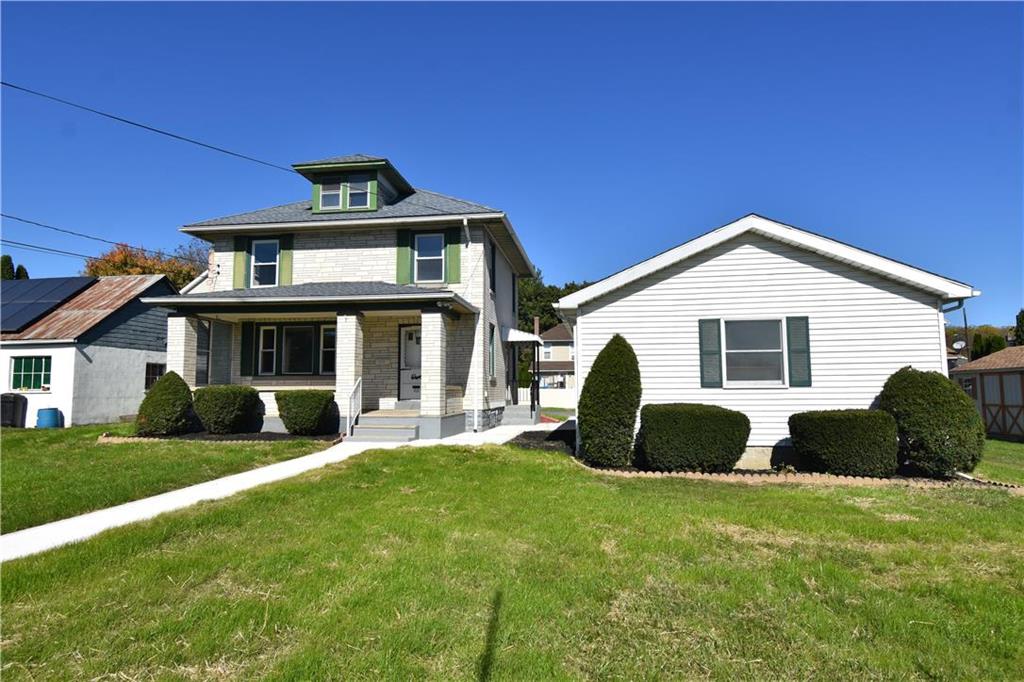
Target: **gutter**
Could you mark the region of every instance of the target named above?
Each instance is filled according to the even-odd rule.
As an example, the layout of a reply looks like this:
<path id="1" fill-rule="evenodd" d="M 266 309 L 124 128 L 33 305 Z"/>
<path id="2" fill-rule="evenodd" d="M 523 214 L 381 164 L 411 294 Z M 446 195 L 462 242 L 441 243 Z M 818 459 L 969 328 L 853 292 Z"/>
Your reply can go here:
<path id="1" fill-rule="evenodd" d="M 393 224 L 446 223 L 474 220 L 503 220 L 507 223 L 504 212 L 493 212 L 491 213 L 456 214 L 436 216 L 420 216 L 396 218 L 380 218 L 268 223 L 243 223 L 231 225 L 217 225 L 213 226 L 189 225 L 181 227 L 179 231 L 197 236 L 207 233 L 234 233 L 242 231 L 274 231 L 304 228 L 333 228 L 351 226 L 385 226 Z"/>

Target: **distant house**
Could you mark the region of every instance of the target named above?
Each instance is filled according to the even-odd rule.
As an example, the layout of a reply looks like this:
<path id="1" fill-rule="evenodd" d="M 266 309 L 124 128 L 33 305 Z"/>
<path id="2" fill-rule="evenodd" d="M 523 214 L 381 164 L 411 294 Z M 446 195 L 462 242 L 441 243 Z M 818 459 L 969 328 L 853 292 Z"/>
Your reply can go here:
<path id="1" fill-rule="evenodd" d="M 793 413 L 809 410 L 871 407 L 888 376 L 905 365 L 947 373 L 944 309 L 979 294 L 973 287 L 804 230 L 751 214 L 617 273 L 559 300 L 555 307 L 575 331 L 577 387 L 583 383 L 598 354 L 613 335 L 621 334 L 636 351 L 642 380 L 642 403 L 688 402 L 713 404 L 744 412 L 751 420 L 750 446 L 766 448 L 789 443 L 788 419 Z"/>
<path id="2" fill-rule="evenodd" d="M 990 435 L 1013 438 L 1024 438 L 1024 346 L 1012 346 L 952 369 L 950 375 L 974 401 L 985 423 L 986 430 Z"/>
<path id="3" fill-rule="evenodd" d="M 0 336 L 0 380 L 4 391 L 19 394 L 26 399 L 25 426 L 34 426 L 39 408 L 58 408 L 65 426 L 109 422 L 135 413 L 148 388 L 165 370 L 167 311 L 141 303 L 140 297 L 176 294 L 176 289 L 164 275 L 140 275 L 136 276 L 72 277 L 4 281 L 0 286 L 0 304 L 2 308 L 2 332 Z"/>
<path id="4" fill-rule="evenodd" d="M 549 329 L 540 335 L 542 342 L 541 354 L 539 365 L 540 384 L 541 388 L 575 388 L 575 355 L 573 339 L 571 330 L 565 324 L 559 324 Z"/>

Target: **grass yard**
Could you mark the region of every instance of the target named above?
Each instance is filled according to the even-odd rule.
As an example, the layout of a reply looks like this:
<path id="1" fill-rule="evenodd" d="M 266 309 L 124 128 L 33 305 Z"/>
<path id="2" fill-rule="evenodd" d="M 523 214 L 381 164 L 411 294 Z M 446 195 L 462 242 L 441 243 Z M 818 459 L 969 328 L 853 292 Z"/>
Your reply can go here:
<path id="1" fill-rule="evenodd" d="M 301 440 L 266 443 L 228 444 L 187 441 L 117 444 L 97 444 L 97 437 L 106 430 L 121 435 L 132 435 L 133 425 L 113 424 L 47 430 L 33 429 L 4 429 L 2 435 L 2 469 L 0 479 L 0 528 L 5 533 L 164 492 L 324 449 L 328 443 Z"/>
<path id="2" fill-rule="evenodd" d="M 988 439 L 986 444 L 982 460 L 973 474 L 978 477 L 983 479 L 1015 484 L 1024 485 L 1024 443 Z"/>
<path id="3" fill-rule="evenodd" d="M 575 410 L 572 408 L 544 407 L 542 405 L 541 414 L 544 417 L 548 417 L 562 422 L 575 417 Z"/>
<path id="4" fill-rule="evenodd" d="M 1000 490 L 747 486 L 673 479 L 623 479 L 590 474 L 562 454 L 496 446 L 479 449 L 440 447 L 371 452 L 333 467 L 4 565 L 2 596 L 4 611 L 3 675 L 5 679 L 187 678 L 363 679 L 367 678 L 504 679 L 572 678 L 1015 679 L 1024 668 L 1024 499 Z"/>

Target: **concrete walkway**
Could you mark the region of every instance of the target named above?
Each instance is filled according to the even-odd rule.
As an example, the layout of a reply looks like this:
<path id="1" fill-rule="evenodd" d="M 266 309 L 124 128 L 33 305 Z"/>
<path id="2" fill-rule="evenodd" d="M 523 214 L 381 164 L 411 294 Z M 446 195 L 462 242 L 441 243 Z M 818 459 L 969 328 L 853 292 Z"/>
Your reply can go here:
<path id="1" fill-rule="evenodd" d="M 368 450 L 393 449 L 400 447 L 422 447 L 434 445 L 477 445 L 505 443 L 525 431 L 555 429 L 559 424 L 542 423 L 535 425 L 502 426 L 478 433 L 468 432 L 442 439 L 422 439 L 406 443 L 343 442 L 319 452 L 213 480 L 165 493 L 0 536 L 0 562 L 34 554 L 66 544 L 83 540 L 109 529 L 152 518 L 166 512 L 182 509 L 203 501 L 221 499 L 258 486 L 296 476 L 305 472 L 342 461 Z"/>

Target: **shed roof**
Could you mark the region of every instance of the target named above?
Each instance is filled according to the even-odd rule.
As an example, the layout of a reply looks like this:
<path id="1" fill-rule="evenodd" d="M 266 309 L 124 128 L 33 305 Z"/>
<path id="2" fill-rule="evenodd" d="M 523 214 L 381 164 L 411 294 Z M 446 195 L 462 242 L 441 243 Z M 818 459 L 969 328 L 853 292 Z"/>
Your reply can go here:
<path id="1" fill-rule="evenodd" d="M 19 332 L 0 334 L 0 341 L 32 341 L 75 340 L 84 334 L 121 308 L 141 295 L 166 276 L 161 274 L 146 275 L 100 276 L 95 283 L 53 309 L 47 314 Z"/>
<path id="2" fill-rule="evenodd" d="M 954 373 L 1017 370 L 1024 370 L 1024 346 L 1012 346 L 949 370 Z"/>

